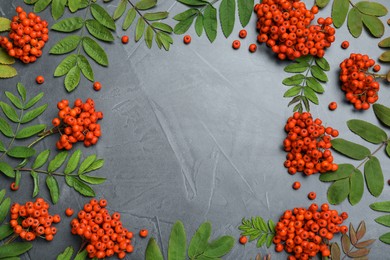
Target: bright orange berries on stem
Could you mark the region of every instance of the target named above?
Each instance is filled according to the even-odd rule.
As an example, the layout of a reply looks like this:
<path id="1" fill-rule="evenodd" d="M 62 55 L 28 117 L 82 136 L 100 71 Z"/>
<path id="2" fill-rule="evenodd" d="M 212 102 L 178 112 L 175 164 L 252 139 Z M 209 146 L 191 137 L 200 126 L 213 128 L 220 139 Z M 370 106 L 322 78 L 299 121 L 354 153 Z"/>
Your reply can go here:
<path id="1" fill-rule="evenodd" d="M 58 223 L 62 220 L 59 215 L 50 215 L 48 211 L 49 205 L 45 200 L 41 198 L 37 198 L 34 203 L 31 201 L 27 202 L 23 205 L 16 203 L 12 205 L 10 210 L 11 216 L 10 225 L 13 229 L 16 235 L 20 236 L 24 240 L 30 241 L 34 240 L 38 237 L 44 238 L 45 240 L 49 241 L 53 240 L 54 236 L 57 232 L 57 228 L 52 226 L 53 223 Z"/>
<path id="2" fill-rule="evenodd" d="M 259 42 L 266 43 L 268 47 L 272 48 L 272 51 L 278 55 L 278 58 L 282 60 L 287 59 L 293 60 L 302 56 L 310 55 L 319 57 L 323 57 L 325 53 L 325 48 L 330 47 L 331 43 L 335 41 L 335 30 L 331 25 L 333 22 L 331 18 L 321 18 L 317 19 L 318 25 L 309 25 L 318 12 L 318 6 L 313 6 L 309 11 L 306 7 L 304 3 L 299 0 L 264 0 L 261 4 L 256 4 L 254 10 L 257 14 L 258 19 L 256 28 L 257 27 L 259 34 L 257 38 Z"/>
<path id="3" fill-rule="evenodd" d="M 58 118 L 52 119 L 52 124 L 60 129 L 58 129 L 61 134 L 59 141 L 57 141 L 56 146 L 59 149 L 63 149 L 70 150 L 75 142 L 82 141 L 86 147 L 96 144 L 101 134 L 100 124 L 96 122 L 103 118 L 103 113 L 99 111 L 95 111 L 95 102 L 89 97 L 84 104 L 81 99 L 76 99 L 73 108 L 69 108 L 69 101 L 65 99 L 57 103 L 57 106 L 60 111 L 58 113 Z"/>
<path id="4" fill-rule="evenodd" d="M 0 46 L 6 50 L 10 56 L 15 57 L 25 63 L 32 63 L 36 61 L 36 59 L 42 55 L 42 49 L 49 38 L 48 34 L 49 30 L 47 21 L 43 20 L 34 13 L 31 12 L 27 14 L 19 5 L 16 9 L 17 15 L 13 17 L 10 27 L 9 38 L 0 36 Z"/>
<path id="5" fill-rule="evenodd" d="M 331 137 L 338 137 L 338 131 L 330 127 L 323 127 L 321 119 L 313 119 L 309 112 L 302 112 L 304 113 L 295 112 L 287 121 L 285 128 L 287 135 L 283 143 L 285 152 L 288 152 L 284 164 L 290 174 L 294 174 L 297 172 L 302 172 L 306 175 L 311 175 L 318 172 L 323 173 L 329 171 L 335 171 L 338 169 L 338 165 L 333 163 L 333 157 L 330 150 L 331 146 Z"/>

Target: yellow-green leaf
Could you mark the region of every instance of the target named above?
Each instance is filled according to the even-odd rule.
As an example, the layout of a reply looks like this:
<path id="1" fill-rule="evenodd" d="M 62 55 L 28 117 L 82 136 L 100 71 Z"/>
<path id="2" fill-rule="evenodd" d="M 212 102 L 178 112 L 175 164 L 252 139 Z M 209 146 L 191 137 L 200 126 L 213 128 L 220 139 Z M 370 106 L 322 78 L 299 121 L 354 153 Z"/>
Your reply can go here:
<path id="1" fill-rule="evenodd" d="M 108 59 L 107 55 L 102 47 L 95 41 L 92 38 L 88 37 L 84 37 L 82 42 L 84 51 L 94 60 L 99 64 L 103 66 L 108 66 Z"/>
<path id="2" fill-rule="evenodd" d="M 39 0 L 35 3 L 34 8 L 34 12 L 36 12 L 37 13 L 42 11 L 48 7 L 52 0 Z"/>
<path id="3" fill-rule="evenodd" d="M 42 124 L 38 124 L 40 125 L 36 125 L 25 127 L 18 131 L 15 138 L 18 139 L 22 139 L 30 137 L 39 133 L 46 128 L 46 125 Z"/>
<path id="4" fill-rule="evenodd" d="M 42 151 L 36 158 L 32 167 L 34 169 L 40 168 L 41 167 L 46 163 L 48 159 L 50 154 L 50 150 L 48 149 L 43 151 Z"/>
<path id="5" fill-rule="evenodd" d="M 390 51 L 385 51 L 387 52 L 383 52 L 380 56 L 379 59 L 384 62 L 390 62 Z M 387 77 L 388 79 L 389 82 L 389 77 Z"/>
<path id="6" fill-rule="evenodd" d="M 8 31 L 12 28 L 10 28 L 11 20 L 8 20 L 10 19 L 4 17 L 0 17 L 0 32 Z"/>
<path id="7" fill-rule="evenodd" d="M 86 21 L 86 25 L 88 32 L 96 38 L 103 41 L 109 42 L 114 41 L 114 38 L 111 32 L 99 22 L 98 21 L 93 19 L 90 19 Z"/>
<path id="8" fill-rule="evenodd" d="M 378 217 L 375 219 L 375 223 L 376 222 L 380 224 L 385 226 L 390 227 L 390 215 L 385 215 L 383 216 Z"/>
<path id="9" fill-rule="evenodd" d="M 389 212 L 390 214 L 390 201 L 384 201 L 382 202 L 377 202 L 370 204 L 370 207 L 372 210 L 384 212 Z"/>
<path id="10" fill-rule="evenodd" d="M 152 13 L 146 13 L 144 14 L 144 18 L 149 21 L 153 21 L 160 20 L 167 18 L 169 14 L 168 12 L 156 12 Z"/>
<path id="11" fill-rule="evenodd" d="M 59 19 L 63 14 L 64 13 L 67 2 L 67 0 L 53 0 L 52 3 L 51 7 L 52 15 L 55 20 Z"/>
<path id="12" fill-rule="evenodd" d="M 27 123 L 33 120 L 43 113 L 46 109 L 48 105 L 46 104 L 45 104 L 30 111 L 24 114 L 21 121 L 22 124 Z"/>
<path id="13" fill-rule="evenodd" d="M 126 10 L 127 4 L 127 0 L 121 0 L 119 4 L 115 10 L 113 15 L 113 19 L 116 20 L 120 18 L 124 13 Z"/>
<path id="14" fill-rule="evenodd" d="M 68 73 L 70 69 L 74 67 L 76 65 L 77 59 L 78 56 L 75 54 L 71 54 L 63 59 L 60 64 L 56 67 L 54 74 L 55 77 L 59 77 L 64 75 Z"/>
<path id="15" fill-rule="evenodd" d="M 104 8 L 99 5 L 95 3 L 94 3 L 90 5 L 92 16 L 102 25 L 109 29 L 114 30 L 116 30 L 116 27 L 114 19 L 112 18 Z"/>
<path id="16" fill-rule="evenodd" d="M 4 50 L 6 49 L 0 48 L 0 64 L 9 65 L 13 64 L 15 63 L 15 59 L 13 57 L 9 56 L 7 52 Z"/>
<path id="17" fill-rule="evenodd" d="M 379 240 L 383 242 L 383 243 L 390 244 L 390 232 L 389 232 L 387 233 L 386 233 L 380 236 L 379 239 Z"/>
<path id="18" fill-rule="evenodd" d="M 319 8 L 323 8 L 328 4 L 330 0 L 316 0 L 315 3 Z"/>
<path id="19" fill-rule="evenodd" d="M 136 12 L 135 8 L 130 8 L 132 9 L 129 9 L 125 18 L 123 22 L 122 28 L 123 30 L 127 30 L 130 27 L 134 20 L 136 16 Z"/>
<path id="20" fill-rule="evenodd" d="M 149 9 L 153 7 L 157 4 L 157 0 L 142 0 L 138 2 L 137 2 L 135 6 L 140 10 L 145 10 Z"/>
<path id="21" fill-rule="evenodd" d="M 0 162 L 0 172 L 1 172 L 6 175 L 6 176 L 11 178 L 15 178 L 15 172 L 12 167 L 8 164 L 4 162 Z"/>
<path id="22" fill-rule="evenodd" d="M 379 160 L 375 157 L 373 156 L 365 163 L 364 167 L 364 171 L 367 187 L 369 191 L 373 196 L 377 197 L 382 193 L 384 186 L 384 178 Z"/>
<path id="23" fill-rule="evenodd" d="M 16 69 L 8 65 L 4 65 L 0 64 L 0 79 L 3 78 L 11 78 L 17 75 L 17 73 Z"/>
<path id="24" fill-rule="evenodd" d="M 153 38 L 154 34 L 154 32 L 151 26 L 148 26 L 146 30 L 144 39 L 145 39 L 146 44 L 150 50 L 151 46 L 152 47 Z"/>
<path id="25" fill-rule="evenodd" d="M 28 158 L 34 155 L 35 154 L 35 150 L 33 148 L 22 146 L 13 146 L 12 148 L 8 150 L 7 155 L 11 156 L 10 157 L 23 159 Z"/>
<path id="26" fill-rule="evenodd" d="M 384 39 L 379 42 L 378 45 L 379 47 L 386 48 L 390 47 L 390 37 L 388 37 Z"/>

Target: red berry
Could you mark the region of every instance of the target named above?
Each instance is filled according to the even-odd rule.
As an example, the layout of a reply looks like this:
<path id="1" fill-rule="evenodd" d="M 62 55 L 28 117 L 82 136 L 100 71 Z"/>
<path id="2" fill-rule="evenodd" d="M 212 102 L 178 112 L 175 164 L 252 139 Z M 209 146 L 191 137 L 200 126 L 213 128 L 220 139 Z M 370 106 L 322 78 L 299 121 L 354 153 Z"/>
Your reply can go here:
<path id="1" fill-rule="evenodd" d="M 37 76 L 36 78 L 36 82 L 39 84 L 43 84 L 45 80 L 43 76 Z"/>
<path id="2" fill-rule="evenodd" d="M 239 239 L 239 243 L 243 245 L 247 243 L 248 241 L 247 237 L 245 236 L 241 236 Z"/>
<path id="3" fill-rule="evenodd" d="M 293 189 L 296 190 L 300 189 L 301 185 L 301 183 L 297 181 L 293 183 Z"/>
<path id="4" fill-rule="evenodd" d="M 330 102 L 328 106 L 329 108 L 329 109 L 333 111 L 333 110 L 337 109 L 337 103 L 335 102 L 331 102 L 331 104 Z"/>
<path id="5" fill-rule="evenodd" d="M 308 198 L 311 200 L 314 200 L 316 197 L 316 193 L 315 192 L 311 192 L 308 194 Z"/>
<path id="6" fill-rule="evenodd" d="M 141 229 L 139 233 L 140 237 L 145 238 L 148 236 L 148 230 L 144 229 Z"/>
<path id="7" fill-rule="evenodd" d="M 243 30 L 240 30 L 239 35 L 240 38 L 244 39 L 247 35 L 247 31 L 245 29 L 241 29 Z"/>
<path id="8" fill-rule="evenodd" d="M 183 37 L 183 41 L 185 44 L 189 44 L 191 41 L 191 36 L 190 35 L 186 35 Z"/>
<path id="9" fill-rule="evenodd" d="M 121 40 L 123 44 L 127 44 L 129 41 L 129 37 L 125 35 L 123 36 L 122 36 Z"/>
<path id="10" fill-rule="evenodd" d="M 255 44 L 250 44 L 249 49 L 250 52 L 252 53 L 256 52 L 257 48 L 257 45 Z"/>
<path id="11" fill-rule="evenodd" d="M 343 49 L 347 49 L 349 46 L 349 42 L 347 41 L 343 41 L 341 45 L 341 46 Z"/>
<path id="12" fill-rule="evenodd" d="M 373 67 L 373 71 L 375 72 L 379 72 L 381 68 L 382 67 L 378 64 L 377 64 Z"/>
<path id="13" fill-rule="evenodd" d="M 93 87 L 93 88 L 95 91 L 99 91 L 101 88 L 102 87 L 100 82 L 94 82 Z"/>
<path id="14" fill-rule="evenodd" d="M 232 44 L 232 47 L 235 49 L 239 49 L 241 44 L 240 45 L 240 41 L 238 40 L 234 40 Z"/>

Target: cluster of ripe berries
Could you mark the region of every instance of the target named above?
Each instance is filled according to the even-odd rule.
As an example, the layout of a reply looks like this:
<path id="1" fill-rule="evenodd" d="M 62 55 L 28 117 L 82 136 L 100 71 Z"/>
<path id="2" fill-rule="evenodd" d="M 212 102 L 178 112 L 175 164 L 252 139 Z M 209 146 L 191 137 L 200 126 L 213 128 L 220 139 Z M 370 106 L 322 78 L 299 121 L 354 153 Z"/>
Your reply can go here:
<path id="1" fill-rule="evenodd" d="M 43 20 L 38 16 L 34 13 L 31 12 L 27 14 L 20 6 L 16 7 L 17 16 L 14 16 L 10 25 L 11 29 L 9 34 L 9 38 L 0 36 L 0 43 L 1 47 L 5 48 L 10 56 L 20 59 L 23 63 L 32 63 L 36 61 L 36 59 L 42 55 L 42 49 L 49 38 L 48 34 L 49 30 L 47 21 Z"/>
<path id="2" fill-rule="evenodd" d="M 86 241 L 88 242 L 86 248 L 89 258 L 95 258 L 102 259 L 106 257 L 112 257 L 115 253 L 120 260 L 126 257 L 126 253 L 131 253 L 133 250 L 133 245 L 131 245 L 131 240 L 133 236 L 133 233 L 124 228 L 120 219 L 120 214 L 116 212 L 110 215 L 106 207 L 108 202 L 104 199 L 99 200 L 92 199 L 89 203 L 85 204 L 83 210 L 79 211 L 76 218 L 71 221 L 71 232 L 80 236 Z"/>
<path id="3" fill-rule="evenodd" d="M 62 220 L 59 215 L 50 215 L 48 211 L 50 205 L 42 198 L 37 198 L 34 203 L 31 201 L 27 202 L 23 205 L 16 203 L 13 204 L 10 210 L 11 214 L 10 226 L 13 228 L 15 234 L 16 234 L 25 240 L 30 241 L 34 240 L 38 237 L 44 238 L 45 240 L 49 241 L 53 240 L 54 236 L 57 232 L 57 228 L 52 226 L 53 223 L 58 223 Z"/>
<path id="4" fill-rule="evenodd" d="M 309 25 L 318 12 L 318 6 L 313 6 L 309 11 L 306 7 L 304 3 L 299 0 L 264 0 L 261 4 L 256 4 L 254 8 L 258 18 L 257 27 L 259 34 L 257 38 L 259 42 L 264 43 L 271 47 L 273 52 L 277 54 L 279 59 L 283 60 L 287 58 L 291 60 L 310 54 L 311 56 L 323 57 L 325 53 L 324 49 L 330 46 L 335 39 L 335 30 L 331 25 L 333 22 L 331 18 L 321 18 L 317 19 L 318 25 Z"/>
<path id="5" fill-rule="evenodd" d="M 349 58 L 345 59 L 340 65 L 340 74 L 339 78 L 342 83 L 341 89 L 345 92 L 345 96 L 348 101 L 354 105 L 355 109 L 360 110 L 366 110 L 374 103 L 378 100 L 378 96 L 377 92 L 379 91 L 380 87 L 379 83 L 375 79 L 374 75 L 368 71 L 371 67 L 375 67 L 375 61 L 367 55 L 358 54 L 352 53 Z M 378 69 L 373 69 L 375 73 Z"/>
<path id="6" fill-rule="evenodd" d="M 99 111 L 95 111 L 95 102 L 89 97 L 84 104 L 81 99 L 76 99 L 73 108 L 69 108 L 69 101 L 65 99 L 57 103 L 57 107 L 60 111 L 58 113 L 58 118 L 53 118 L 52 123 L 55 127 L 59 127 L 59 129 L 62 134 L 60 138 L 56 143 L 56 148 L 70 150 L 73 144 L 79 141 L 82 141 L 86 147 L 96 144 L 101 134 L 100 126 L 97 122 L 98 120 L 103 118 L 103 113 Z"/>
<path id="7" fill-rule="evenodd" d="M 338 169 L 338 165 L 333 162 L 333 157 L 330 150 L 331 146 L 331 137 L 337 137 L 339 133 L 337 130 L 330 127 L 324 127 L 321 120 L 319 118 L 313 119 L 312 115 L 308 112 L 298 113 L 300 112 L 295 112 L 292 116 L 288 118 L 285 128 L 287 135 L 283 143 L 285 152 L 288 152 L 284 164 L 290 174 L 294 174 L 297 172 L 304 172 L 305 175 L 311 175 L 318 172 L 322 173 L 330 171 L 335 171 Z"/>
<path id="8" fill-rule="evenodd" d="M 330 251 L 328 246 L 325 241 L 330 241 L 337 232 L 346 233 L 348 230 L 347 226 L 341 225 L 348 216 L 346 212 L 339 214 L 337 210 L 330 210 L 328 204 L 322 204 L 320 208 L 317 204 L 313 203 L 308 209 L 302 208 L 295 208 L 292 210 L 286 210 L 276 225 L 276 233 L 273 242 L 275 245 L 275 249 L 278 253 L 284 250 L 291 255 L 287 258 L 290 260 L 303 259 L 309 259 L 315 256 L 320 252 L 324 258 L 330 255 Z"/>

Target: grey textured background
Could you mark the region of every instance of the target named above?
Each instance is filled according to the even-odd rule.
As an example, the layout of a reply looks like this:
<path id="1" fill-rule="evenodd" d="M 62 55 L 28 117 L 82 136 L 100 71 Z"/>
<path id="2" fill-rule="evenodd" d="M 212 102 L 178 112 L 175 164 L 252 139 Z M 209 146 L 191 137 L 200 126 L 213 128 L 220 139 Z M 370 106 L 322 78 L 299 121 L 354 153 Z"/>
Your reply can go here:
<path id="1" fill-rule="evenodd" d="M 286 87 L 281 84 L 282 79 L 289 75 L 282 70 L 287 63 L 278 61 L 263 44 L 253 55 L 246 48 L 256 40 L 255 22 L 257 17 L 253 15 L 247 28 L 248 38 L 241 40 L 242 48 L 234 51 L 230 44 L 236 39 L 241 28 L 237 19 L 232 36 L 225 40 L 219 26 L 217 40 L 211 45 L 205 35 L 197 37 L 192 26 L 188 33 L 193 37 L 189 46 L 182 44 L 182 35 L 173 35 L 174 43 L 169 52 L 159 50 L 154 42 L 152 50 L 147 49 L 143 41 L 134 44 L 134 26 L 127 32 L 121 32 L 119 20 L 116 41 L 111 44 L 103 44 L 109 56 L 110 65 L 106 69 L 93 63 L 96 79 L 104 85 L 100 92 L 95 92 L 90 82 L 83 78 L 77 90 L 68 95 L 63 86 L 63 78 L 52 77 L 55 68 L 64 57 L 48 55 L 51 46 L 65 35 L 53 32 L 41 58 L 34 64 L 26 66 L 17 61 L 18 77 L 0 81 L 1 101 L 5 100 L 4 91 L 16 92 L 16 83 L 21 82 L 26 86 L 30 97 L 41 91 L 45 91 L 44 101 L 50 105 L 38 122 L 50 125 L 51 119 L 57 114 L 56 103 L 61 99 L 94 98 L 97 109 L 104 112 L 105 117 L 101 122 L 103 135 L 96 146 L 86 149 L 80 144 L 76 146 L 86 155 L 94 153 L 106 160 L 105 167 L 96 174 L 107 177 L 107 183 L 95 187 L 97 198 L 107 198 L 109 211 L 121 211 L 124 226 L 136 233 L 142 228 L 148 228 L 151 237 L 155 237 L 166 255 L 170 230 L 175 220 L 182 220 L 186 228 L 188 240 L 203 221 L 211 221 L 213 225 L 213 237 L 226 234 L 239 238 L 238 226 L 243 217 L 258 216 L 276 221 L 284 210 L 296 207 L 307 207 L 312 202 L 307 199 L 308 192 L 317 191 L 317 204 L 325 203 L 328 185 L 320 182 L 317 175 L 306 178 L 299 174 L 291 177 L 283 166 L 285 155 L 281 145 L 285 135 L 283 128 L 287 119 L 292 113 L 292 107 L 287 107 L 289 100 L 282 97 Z M 371 38 L 364 30 L 360 39 L 354 39 L 344 26 L 336 32 L 336 41 L 326 53 L 331 69 L 325 93 L 319 96 L 320 105 L 311 107 L 313 116 L 321 118 L 325 125 L 338 129 L 341 137 L 364 144 L 346 128 L 346 120 L 356 118 L 378 123 L 371 109 L 362 113 L 354 111 L 350 104 L 345 103 L 338 82 L 338 64 L 352 52 L 365 53 L 376 59 L 382 51 L 377 47 L 378 39 Z M 63 213 L 66 207 L 73 207 L 77 212 L 88 199 L 80 196 L 60 181 L 61 196 L 59 204 L 51 207 L 51 213 L 59 213 L 63 218 L 54 241 L 49 243 L 39 240 L 34 242 L 34 248 L 22 259 L 52 259 L 70 245 L 78 249 L 81 239 L 70 234 L 69 221 Z M 390 199 L 387 183 L 381 197 L 373 198 L 366 189 L 362 201 L 352 208 L 347 201 L 333 208 L 350 213 L 349 221 L 356 225 L 362 220 L 366 221 L 368 231 L 365 238 L 375 238 L 390 230 L 375 223 L 374 218 L 382 214 L 371 211 L 368 206 L 372 202 Z M 225 259 L 251 259 L 258 253 L 271 252 L 274 259 L 285 259 L 285 254 L 275 254 L 273 247 L 256 249 L 254 242 L 244 246 L 237 245 Z M 23 176 L 20 190 L 14 194 L 8 188 L 11 181 L 0 176 L 0 188 L 6 188 L 13 201 L 24 202 L 31 198 L 32 184 L 29 176 Z M 0 16 L 12 17 L 16 6 L 20 4 L 28 11 L 32 9 L 20 1 L 1 0 L 0 5 Z M 171 17 L 187 8 L 173 0 L 159 1 L 156 10 L 170 10 Z M 137 234 L 134 239 L 135 251 L 125 259 L 143 259 L 147 239 L 140 239 Z M 378 241 L 373 245 L 370 259 L 388 259 L 389 247 Z M 381 150 L 377 155 L 381 159 L 386 182 L 390 177 L 389 160 Z M 389 106 L 390 89 L 383 83 L 378 102 Z M 55 137 L 50 137 L 36 146 L 37 150 L 54 149 Z M 326 106 L 332 101 L 336 101 L 340 107 L 332 113 Z M 120 38 L 124 33 L 131 37 L 128 45 L 121 45 Z M 47 81 L 42 85 L 35 84 L 35 77 L 42 74 Z M 295 181 L 301 181 L 302 188 L 295 192 L 290 185 Z M 341 50 L 340 45 L 343 40 L 350 40 L 349 50 Z M 42 180 L 40 196 L 50 199 Z M 40 14 L 53 25 L 49 9 Z M 335 154 L 335 163 L 353 162 Z M 112 13 L 118 1 L 105 5 Z M 317 17 L 330 15 L 329 5 Z M 390 8 L 388 0 L 378 1 Z M 389 67 L 382 64 L 382 71 L 387 71 Z M 385 36 L 390 34 L 387 24 Z M 167 23 L 176 24 L 170 18 Z"/>

